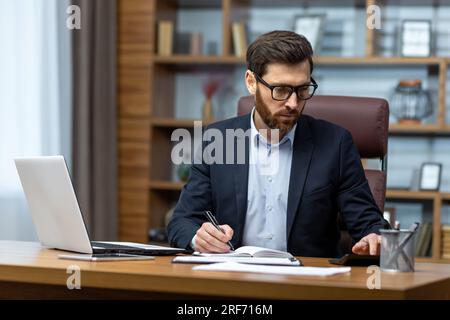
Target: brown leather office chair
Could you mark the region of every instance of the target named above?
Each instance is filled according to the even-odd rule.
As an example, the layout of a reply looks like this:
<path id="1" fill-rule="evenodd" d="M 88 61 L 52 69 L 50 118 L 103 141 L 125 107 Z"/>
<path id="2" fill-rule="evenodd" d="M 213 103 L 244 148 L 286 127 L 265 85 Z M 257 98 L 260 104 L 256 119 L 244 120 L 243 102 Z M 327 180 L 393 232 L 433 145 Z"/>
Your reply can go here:
<path id="1" fill-rule="evenodd" d="M 334 96 L 315 96 L 307 101 L 304 114 L 331 122 L 347 129 L 351 134 L 362 159 L 378 159 L 381 161 L 380 170 L 365 169 L 365 173 L 376 203 L 383 213 L 385 200 L 386 186 L 387 150 L 388 141 L 389 109 L 388 102 L 383 99 L 377 98 Z M 344 253 L 351 252 L 353 241 L 346 229 L 345 225 L 340 218 L 338 222 L 341 227 L 341 238 L 340 245 Z M 238 115 L 243 115 L 249 113 L 255 104 L 253 96 L 240 97 L 238 104 Z"/>

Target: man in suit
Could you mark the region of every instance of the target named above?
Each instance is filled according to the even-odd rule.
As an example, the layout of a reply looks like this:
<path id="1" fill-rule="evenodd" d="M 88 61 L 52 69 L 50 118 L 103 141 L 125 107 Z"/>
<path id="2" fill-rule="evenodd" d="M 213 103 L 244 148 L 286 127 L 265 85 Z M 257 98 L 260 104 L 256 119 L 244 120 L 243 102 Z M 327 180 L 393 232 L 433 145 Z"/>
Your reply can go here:
<path id="1" fill-rule="evenodd" d="M 213 163 L 204 160 L 192 165 L 189 179 L 183 190 L 168 226 L 168 233 L 171 245 L 202 252 L 229 252 L 228 240 L 235 247 L 251 245 L 282 250 L 301 256 L 336 257 L 342 254 L 339 247 L 340 234 L 337 221 L 339 211 L 353 239 L 357 242 L 351 250 L 358 254 L 379 254 L 380 242 L 379 229 L 390 227 L 375 203 L 363 170 L 358 152 L 348 131 L 336 125 L 301 114 L 308 100 L 318 87 L 312 76 L 313 66 L 311 45 L 305 37 L 289 31 L 272 31 L 261 36 L 248 47 L 245 81 L 248 90 L 255 98 L 255 106 L 250 114 L 222 121 L 208 126 L 226 136 L 226 130 L 243 130 L 251 133 L 245 139 L 245 163 Z M 221 224 L 222 232 L 216 228 L 200 213 L 204 210 L 210 210 Z M 223 154 L 231 153 L 230 149 L 224 148 Z M 238 156 L 233 153 L 232 158 L 237 161 Z"/>

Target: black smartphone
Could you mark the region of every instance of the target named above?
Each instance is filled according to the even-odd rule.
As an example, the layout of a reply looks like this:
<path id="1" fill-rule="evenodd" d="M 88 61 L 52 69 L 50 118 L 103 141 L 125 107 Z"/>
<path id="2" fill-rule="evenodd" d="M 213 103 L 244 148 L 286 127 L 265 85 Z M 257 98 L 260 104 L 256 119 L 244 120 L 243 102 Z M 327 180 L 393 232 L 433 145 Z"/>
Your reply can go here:
<path id="1" fill-rule="evenodd" d="M 350 254 L 346 254 L 340 258 L 332 259 L 329 260 L 330 263 L 339 265 L 348 266 L 366 266 L 375 265 L 379 266 L 380 264 L 380 256 L 378 255 L 364 255 Z"/>

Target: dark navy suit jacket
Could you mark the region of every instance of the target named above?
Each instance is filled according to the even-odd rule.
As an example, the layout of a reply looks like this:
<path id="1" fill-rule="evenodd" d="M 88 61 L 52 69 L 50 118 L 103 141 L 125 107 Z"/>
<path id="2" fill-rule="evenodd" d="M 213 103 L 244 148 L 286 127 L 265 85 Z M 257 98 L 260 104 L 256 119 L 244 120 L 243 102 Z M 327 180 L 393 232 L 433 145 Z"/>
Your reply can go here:
<path id="1" fill-rule="evenodd" d="M 337 222 L 337 216 L 339 212 L 355 242 L 371 233 L 379 233 L 380 228 L 389 228 L 374 200 L 364 173 L 358 152 L 348 131 L 334 124 L 302 114 L 298 121 L 294 142 L 288 196 L 286 233 L 287 237 L 287 250 L 296 256 L 336 257 L 342 254 L 339 248 L 340 231 Z M 245 164 L 193 164 L 188 182 L 183 189 L 167 229 L 170 245 L 190 249 L 190 243 L 197 230 L 207 219 L 197 211 L 208 210 L 213 212 L 220 224 L 228 224 L 235 231 L 231 241 L 235 248 L 241 247 L 247 206 L 248 168 L 249 150 L 248 138 L 244 138 L 246 158 Z M 225 129 L 239 129 L 248 130 L 250 126 L 250 114 L 212 124 L 208 128 L 215 128 L 221 131 L 225 137 Z"/>

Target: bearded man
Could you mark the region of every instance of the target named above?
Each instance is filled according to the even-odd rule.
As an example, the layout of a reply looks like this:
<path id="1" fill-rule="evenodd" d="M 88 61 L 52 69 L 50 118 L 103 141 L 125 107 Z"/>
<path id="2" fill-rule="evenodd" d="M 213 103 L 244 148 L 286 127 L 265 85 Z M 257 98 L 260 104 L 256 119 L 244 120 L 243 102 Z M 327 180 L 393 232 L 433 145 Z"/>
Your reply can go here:
<path id="1" fill-rule="evenodd" d="M 167 229 L 171 245 L 196 251 L 222 253 L 230 251 L 230 241 L 233 247 L 248 245 L 287 251 L 297 256 L 338 257 L 342 255 L 339 245 L 340 233 L 337 220 L 338 212 L 356 243 L 351 250 L 355 253 L 377 255 L 380 249 L 379 230 L 389 226 L 376 204 L 372 195 L 356 148 L 349 132 L 342 127 L 301 114 L 308 100 L 313 96 L 318 86 L 312 76 L 313 68 L 313 50 L 305 37 L 291 31 L 272 31 L 257 38 L 247 49 L 247 70 L 245 74 L 245 83 L 249 93 L 255 97 L 255 106 L 250 114 L 215 123 L 207 127 L 219 130 L 226 137 L 226 130 L 243 130 L 251 133 L 246 137 L 244 163 L 208 163 L 204 161 L 192 165 L 190 177 L 183 189 Z M 220 229 L 210 223 L 203 214 L 205 210 L 211 211 L 220 225 Z M 224 147 L 224 154 L 237 151 L 227 143 L 228 148 Z M 233 154 L 232 158 L 237 159 L 238 155 Z"/>

